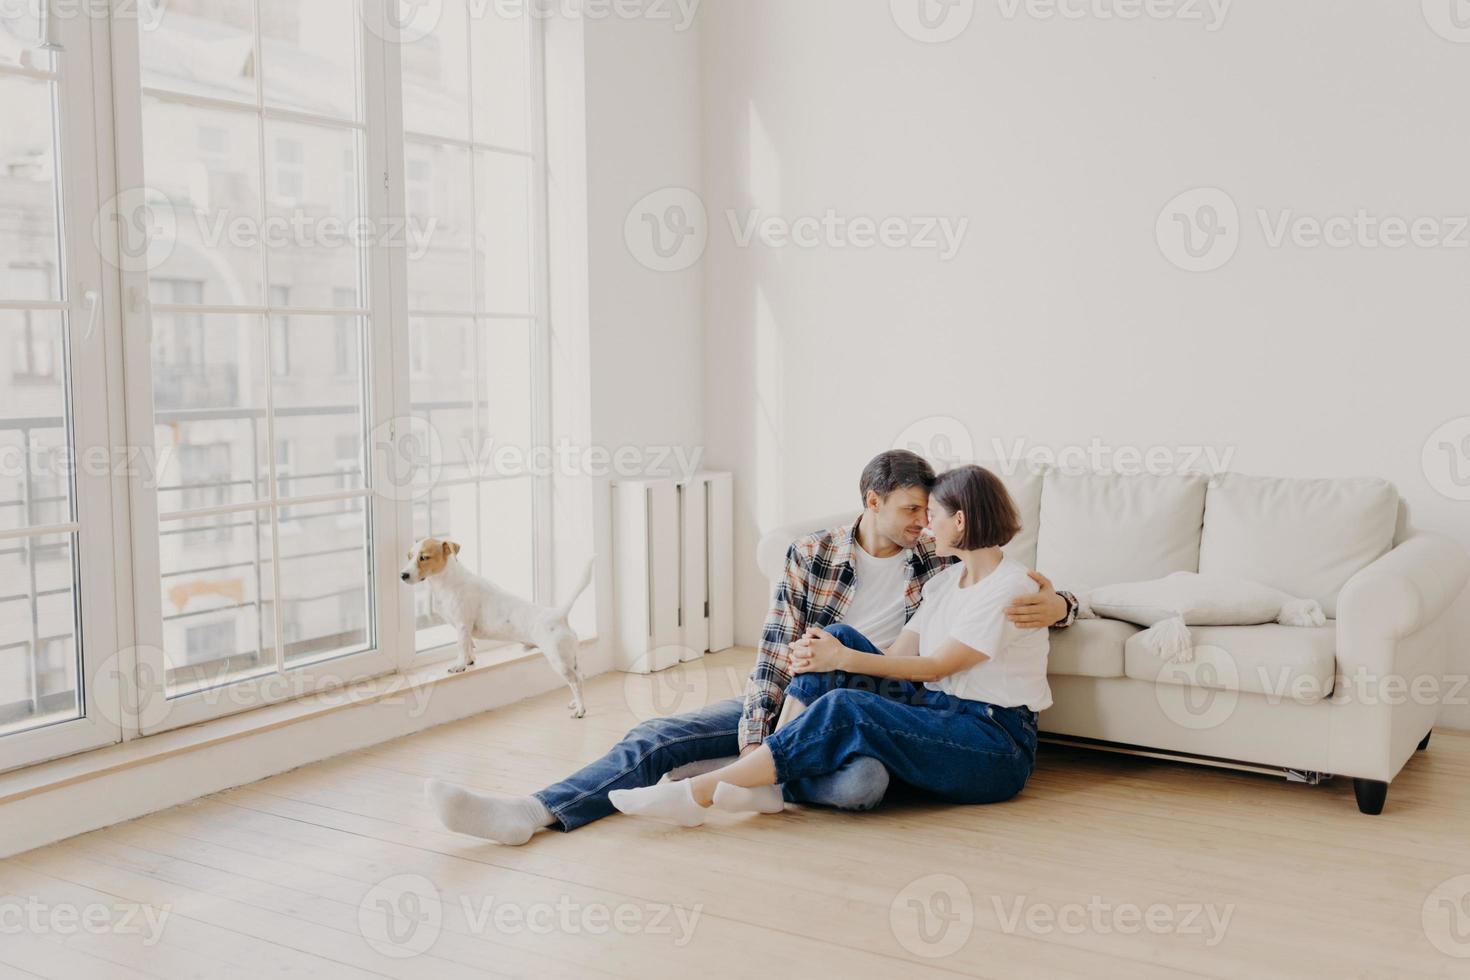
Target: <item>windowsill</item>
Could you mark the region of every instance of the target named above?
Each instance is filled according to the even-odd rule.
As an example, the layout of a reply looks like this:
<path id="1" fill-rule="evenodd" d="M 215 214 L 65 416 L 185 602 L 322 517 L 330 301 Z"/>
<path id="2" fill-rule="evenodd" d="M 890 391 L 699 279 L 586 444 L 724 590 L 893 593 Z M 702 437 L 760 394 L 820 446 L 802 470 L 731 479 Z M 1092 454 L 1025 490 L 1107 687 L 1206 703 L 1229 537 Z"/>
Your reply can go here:
<path id="1" fill-rule="evenodd" d="M 514 643 L 478 650 L 476 664 L 463 673 L 449 674 L 445 666 L 451 658 L 447 656 L 418 665 L 404 673 L 395 673 L 289 701 L 271 705 L 35 765 L 0 775 L 0 806 L 43 793 L 162 760 L 320 718 L 331 713 L 386 700 L 468 678 L 512 664 L 541 658 L 541 654 Z M 429 651 L 426 656 L 433 657 L 440 651 Z"/>

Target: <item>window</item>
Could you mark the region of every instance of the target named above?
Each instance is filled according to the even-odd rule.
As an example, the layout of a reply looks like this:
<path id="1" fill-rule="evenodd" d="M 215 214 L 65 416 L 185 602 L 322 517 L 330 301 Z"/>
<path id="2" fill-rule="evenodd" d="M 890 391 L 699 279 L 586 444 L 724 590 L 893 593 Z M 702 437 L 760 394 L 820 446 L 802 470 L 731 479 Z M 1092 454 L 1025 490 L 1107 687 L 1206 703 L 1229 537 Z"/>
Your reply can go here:
<path id="1" fill-rule="evenodd" d="M 408 261 L 411 409 L 435 431 L 446 461 L 441 480 L 414 505 L 413 535 L 450 537 L 463 546 L 459 559 L 513 592 L 532 597 L 537 588 L 536 519 L 545 509 L 544 482 L 522 471 L 497 472 L 492 465 L 501 446 L 528 450 L 534 438 L 537 351 L 544 335 L 533 269 L 539 193 L 535 177 L 542 162 L 531 124 L 533 46 L 531 18 L 501 18 L 492 7 L 473 17 L 462 2 L 445 4 L 431 43 L 403 59 L 402 91 L 407 131 L 404 137 L 407 214 L 412 227 L 435 229 L 428 251 Z M 419 597 L 419 649 L 430 649 L 453 639 Z"/>
<path id="2" fill-rule="evenodd" d="M 201 716 L 188 697 L 200 691 L 375 651 L 374 510 L 363 448 L 373 408 L 362 336 L 370 327 L 367 241 L 325 236 L 323 218 L 346 224 L 363 217 L 367 120 L 363 111 L 361 29 L 352 0 L 315 0 L 310 6 L 284 0 L 187 0 L 172 5 L 156 30 L 139 31 L 142 179 L 161 192 L 178 233 L 172 251 L 147 269 L 155 323 L 172 321 L 173 332 L 156 330 L 152 353 L 155 450 L 177 460 L 177 481 L 159 496 L 156 547 L 161 616 L 158 631 L 164 695 L 181 703 L 168 714 L 172 725 Z M 193 146 L 173 139 L 176 131 L 197 133 Z M 186 301 L 180 299 L 179 282 L 193 284 Z M 346 677 L 359 668 L 330 668 Z"/>
<path id="3" fill-rule="evenodd" d="M 96 474 L 74 464 L 108 445 L 106 403 L 78 396 L 101 389 L 107 372 L 100 345 L 91 342 L 91 314 L 103 277 L 101 259 L 91 244 L 91 217 L 97 213 L 96 185 L 87 183 L 98 154 L 92 125 L 91 28 L 87 18 L 45 19 L 33 12 L 7 15 L 0 27 L 0 249 L 0 471 L 0 770 L 117 740 L 121 731 L 116 714 L 100 708 L 116 704 L 116 687 L 103 664 L 118 650 L 111 569 L 111 489 L 106 473 Z"/>
<path id="4" fill-rule="evenodd" d="M 545 598 L 548 477 L 488 466 L 494 448 L 545 440 L 544 186 L 537 21 L 523 9 L 447 0 L 433 35 L 390 48 L 362 20 L 387 0 L 146 0 L 168 16 L 116 19 L 94 38 L 95 18 L 21 14 L 0 20 L 0 496 L 0 770 L 194 722 L 305 691 L 403 667 L 440 642 L 429 609 L 416 616 L 395 574 L 412 532 L 455 536 L 466 561 L 517 593 Z M 389 491 L 375 445 L 409 414 L 431 422 L 449 462 L 434 487 L 411 500 Z M 152 450 L 116 501 L 116 477 L 60 464 L 87 450 L 119 451 L 124 444 Z M 89 54 L 108 42 L 110 33 L 115 77 L 95 76 Z M 135 601 L 126 636 L 114 620 L 120 580 Z M 406 243 L 387 235 L 406 217 L 412 228 Z"/>

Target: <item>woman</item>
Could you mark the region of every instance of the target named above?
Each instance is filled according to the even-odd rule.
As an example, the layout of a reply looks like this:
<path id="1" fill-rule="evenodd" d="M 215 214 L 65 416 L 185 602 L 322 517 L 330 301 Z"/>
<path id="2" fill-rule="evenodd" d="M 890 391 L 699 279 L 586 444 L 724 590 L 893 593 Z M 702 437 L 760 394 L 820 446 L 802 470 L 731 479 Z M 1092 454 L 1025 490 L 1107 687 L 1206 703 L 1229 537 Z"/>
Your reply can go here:
<path id="1" fill-rule="evenodd" d="M 953 803 L 989 803 L 1007 800 L 1021 791 L 1033 768 L 1036 748 L 1036 713 L 1052 704 L 1045 668 L 1050 644 L 1046 629 L 1021 630 L 1006 621 L 1005 608 L 1014 597 L 1037 590 L 1025 567 L 1000 550 L 1021 529 L 1015 506 L 1000 479 L 980 466 L 966 466 L 942 474 L 930 494 L 928 521 L 939 554 L 961 559 L 927 583 L 919 610 L 888 651 L 880 651 L 852 628 L 813 629 L 790 647 L 793 673 L 780 726 L 762 745 L 723 768 L 682 781 L 611 793 L 611 801 L 621 812 L 667 819 L 689 827 L 700 824 L 710 806 L 741 812 L 778 812 L 782 807 L 779 783 L 833 772 L 856 757 L 875 757 L 898 779 Z"/>

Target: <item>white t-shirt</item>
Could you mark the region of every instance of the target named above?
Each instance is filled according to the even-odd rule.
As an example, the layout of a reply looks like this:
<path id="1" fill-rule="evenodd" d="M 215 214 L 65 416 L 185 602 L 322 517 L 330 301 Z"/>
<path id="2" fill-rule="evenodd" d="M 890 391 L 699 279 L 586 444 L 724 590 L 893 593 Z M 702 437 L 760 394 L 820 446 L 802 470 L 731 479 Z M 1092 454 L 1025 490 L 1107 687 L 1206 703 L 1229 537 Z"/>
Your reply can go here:
<path id="1" fill-rule="evenodd" d="M 967 588 L 958 587 L 965 568 L 961 562 L 949 567 L 926 582 L 921 607 L 904 629 L 919 633 L 920 656 L 935 656 L 946 640 L 951 638 L 988 655 L 989 659 L 969 669 L 926 684 L 928 688 L 968 700 L 982 701 L 1002 707 L 1026 706 L 1038 712 L 1053 704 L 1047 679 L 1048 629 L 1020 630 L 1005 617 L 1005 610 L 1013 598 L 1039 591 L 1023 564 L 1005 557 L 998 567 L 982 580 Z"/>
<path id="2" fill-rule="evenodd" d="M 897 640 L 903 628 L 906 611 L 907 569 L 913 552 L 905 549 L 888 558 L 875 558 L 855 542 L 854 553 L 854 583 L 850 602 L 840 621 L 861 633 L 881 649 L 885 649 Z"/>

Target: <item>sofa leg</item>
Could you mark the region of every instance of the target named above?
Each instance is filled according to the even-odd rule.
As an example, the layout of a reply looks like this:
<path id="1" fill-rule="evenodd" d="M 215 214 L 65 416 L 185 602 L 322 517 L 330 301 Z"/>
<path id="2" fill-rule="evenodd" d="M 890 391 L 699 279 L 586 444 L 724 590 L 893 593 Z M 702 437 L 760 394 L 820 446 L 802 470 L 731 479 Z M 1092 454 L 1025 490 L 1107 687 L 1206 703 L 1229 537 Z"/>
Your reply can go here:
<path id="1" fill-rule="evenodd" d="M 1426 750 L 1430 743 L 1432 731 L 1427 733 L 1418 744 L 1417 751 L 1422 751 Z"/>
<path id="2" fill-rule="evenodd" d="M 1384 782 L 1358 778 L 1354 778 L 1353 783 L 1358 807 L 1361 813 L 1369 815 L 1380 815 L 1383 809 L 1389 784 Z"/>

